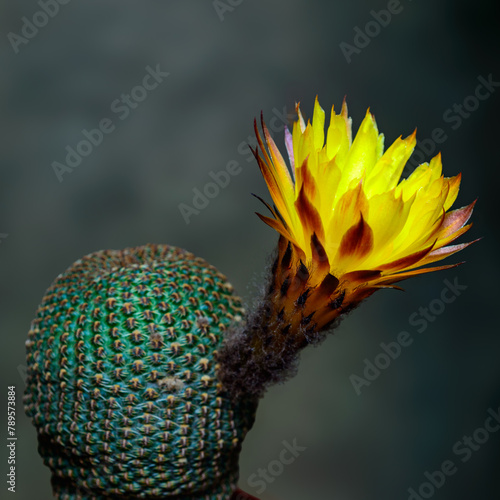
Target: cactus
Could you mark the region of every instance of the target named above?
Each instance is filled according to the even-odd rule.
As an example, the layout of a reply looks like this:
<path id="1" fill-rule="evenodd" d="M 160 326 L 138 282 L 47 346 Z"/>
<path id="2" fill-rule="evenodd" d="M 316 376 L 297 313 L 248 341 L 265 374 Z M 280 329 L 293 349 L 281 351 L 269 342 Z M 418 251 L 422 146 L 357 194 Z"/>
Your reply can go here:
<path id="1" fill-rule="evenodd" d="M 238 475 L 238 458 L 242 441 L 255 420 L 256 399 L 249 398 L 231 399 L 219 381 L 217 356 L 227 328 L 242 321 L 241 302 L 224 276 L 202 259 L 180 249 L 163 245 L 147 245 L 120 251 L 100 251 L 84 257 L 57 278 L 46 294 L 32 323 L 27 344 L 28 373 L 25 406 L 38 432 L 40 454 L 51 471 L 54 495 L 58 500 L 144 498 L 226 499 L 235 491 Z"/>

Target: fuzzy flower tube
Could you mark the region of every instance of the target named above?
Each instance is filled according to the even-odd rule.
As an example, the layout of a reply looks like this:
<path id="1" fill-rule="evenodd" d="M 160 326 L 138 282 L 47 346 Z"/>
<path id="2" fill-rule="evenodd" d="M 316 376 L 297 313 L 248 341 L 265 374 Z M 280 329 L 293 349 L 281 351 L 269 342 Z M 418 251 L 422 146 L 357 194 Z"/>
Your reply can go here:
<path id="1" fill-rule="evenodd" d="M 443 178 L 439 155 L 416 169 L 408 179 L 400 181 L 401 173 L 415 146 L 415 135 L 397 140 L 383 153 L 383 139 L 371 114 L 367 113 L 353 141 L 345 102 L 339 115 L 332 112 L 325 137 L 325 114 L 316 99 L 312 123 L 306 124 L 297 106 L 298 119 L 291 134 L 286 130 L 285 143 L 289 158 L 287 166 L 262 120 L 262 135 L 255 126 L 259 146 L 254 153 L 275 205 L 266 204 L 272 215 L 259 217 L 279 233 L 277 255 L 269 274 L 266 292 L 251 311 L 245 312 L 227 279 L 208 263 L 183 250 L 165 245 L 153 245 L 92 253 L 71 265 L 49 288 L 32 323 L 26 345 L 28 368 L 25 408 L 37 430 L 40 454 L 51 471 L 54 496 L 60 500 L 150 499 L 220 500 L 254 498 L 238 489 L 238 459 L 243 440 L 253 424 L 258 401 L 268 387 L 294 374 L 301 349 L 322 339 L 345 314 L 378 289 L 396 287 L 394 283 L 419 274 L 452 267 L 458 264 L 424 267 L 462 250 L 471 243 L 450 244 L 470 228 L 467 224 L 474 205 L 449 211 L 459 191 L 460 177 Z"/>

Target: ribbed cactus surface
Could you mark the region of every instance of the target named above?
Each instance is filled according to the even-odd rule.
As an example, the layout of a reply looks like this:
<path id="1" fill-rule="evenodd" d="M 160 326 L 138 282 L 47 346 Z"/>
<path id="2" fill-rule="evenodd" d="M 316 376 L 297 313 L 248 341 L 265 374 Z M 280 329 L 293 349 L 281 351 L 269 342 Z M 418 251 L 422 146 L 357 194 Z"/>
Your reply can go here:
<path id="1" fill-rule="evenodd" d="M 38 432 L 40 452 L 53 474 L 53 487 L 56 498 L 62 500 L 119 498 L 145 498 L 228 499 L 235 487 L 238 476 L 238 457 L 242 441 L 253 422 L 256 406 L 256 400 L 232 401 L 219 381 L 217 355 L 227 330 L 242 320 L 241 304 L 223 275 L 204 261 L 183 250 L 163 245 L 149 245 L 120 251 L 102 251 L 83 257 L 57 278 L 47 292 L 32 323 L 27 344 L 28 376 L 24 405 Z"/>

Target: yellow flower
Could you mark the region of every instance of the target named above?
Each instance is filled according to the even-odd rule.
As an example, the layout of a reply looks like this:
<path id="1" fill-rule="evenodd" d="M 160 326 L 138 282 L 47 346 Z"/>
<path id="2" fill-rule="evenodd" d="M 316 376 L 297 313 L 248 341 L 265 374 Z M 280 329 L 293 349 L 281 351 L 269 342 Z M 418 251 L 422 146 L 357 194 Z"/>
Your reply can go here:
<path id="1" fill-rule="evenodd" d="M 415 275 L 452 267 L 458 264 L 421 268 L 464 249 L 469 243 L 449 245 L 472 226 L 466 224 L 471 215 L 474 203 L 460 209 L 448 212 L 458 194 L 461 175 L 449 178 L 443 176 L 440 154 L 416 168 L 407 179 L 399 180 L 416 144 L 416 132 L 404 139 L 398 138 L 384 153 L 384 136 L 379 133 L 373 115 L 368 111 L 353 140 L 345 100 L 339 115 L 332 108 L 329 126 L 325 137 L 325 114 L 316 97 L 312 122 L 306 124 L 298 106 L 292 134 L 285 129 L 285 143 L 290 162 L 290 171 L 262 119 L 263 140 L 255 123 L 258 145 L 254 153 L 274 202 L 274 207 L 267 205 L 273 217 L 258 216 L 280 234 L 278 257 L 273 268 L 273 280 L 268 291 L 276 311 L 274 316 L 281 322 L 285 315 L 292 328 L 310 324 L 318 331 L 328 326 L 337 317 L 380 288 L 395 287 L 394 283 Z"/>

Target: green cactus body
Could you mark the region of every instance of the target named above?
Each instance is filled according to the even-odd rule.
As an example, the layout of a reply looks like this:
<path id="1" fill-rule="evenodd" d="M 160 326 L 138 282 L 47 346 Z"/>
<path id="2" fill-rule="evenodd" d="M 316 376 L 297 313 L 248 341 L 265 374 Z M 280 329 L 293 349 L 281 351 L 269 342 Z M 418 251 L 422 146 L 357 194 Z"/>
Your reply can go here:
<path id="1" fill-rule="evenodd" d="M 27 344 L 28 376 L 24 405 L 38 432 L 40 454 L 52 472 L 54 494 L 59 500 L 147 498 L 228 499 L 235 489 L 238 476 L 238 457 L 243 439 L 253 423 L 257 401 L 248 397 L 233 401 L 219 382 L 217 356 L 227 329 L 243 320 L 241 304 L 223 275 L 203 260 L 177 248 L 161 245 L 148 245 L 119 251 L 101 251 L 84 257 L 59 276 L 47 292 L 32 323 Z"/>

